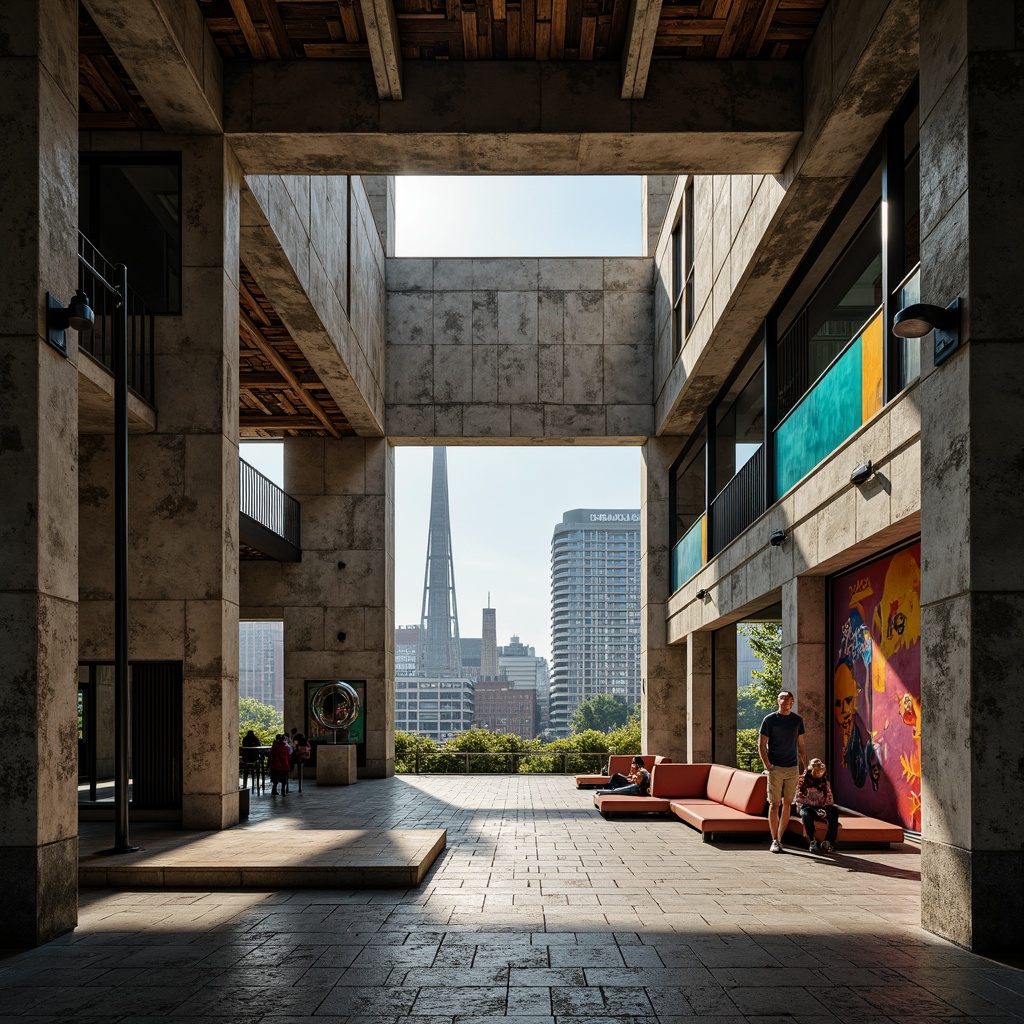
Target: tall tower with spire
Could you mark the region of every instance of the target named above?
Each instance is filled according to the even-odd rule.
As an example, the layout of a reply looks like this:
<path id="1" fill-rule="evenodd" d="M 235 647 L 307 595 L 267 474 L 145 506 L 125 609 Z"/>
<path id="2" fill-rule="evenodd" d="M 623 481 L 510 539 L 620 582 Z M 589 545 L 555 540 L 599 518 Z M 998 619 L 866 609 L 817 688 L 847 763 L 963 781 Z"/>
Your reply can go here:
<path id="1" fill-rule="evenodd" d="M 483 609 L 482 627 L 480 676 L 484 678 L 496 678 L 499 674 L 498 652 L 496 638 L 496 610 L 490 606 L 490 595 L 488 592 L 488 606 Z"/>
<path id="2" fill-rule="evenodd" d="M 417 659 L 419 675 L 432 678 L 459 677 L 463 674 L 452 554 L 446 449 L 437 446 L 433 451 L 432 484 L 424 587 Z"/>

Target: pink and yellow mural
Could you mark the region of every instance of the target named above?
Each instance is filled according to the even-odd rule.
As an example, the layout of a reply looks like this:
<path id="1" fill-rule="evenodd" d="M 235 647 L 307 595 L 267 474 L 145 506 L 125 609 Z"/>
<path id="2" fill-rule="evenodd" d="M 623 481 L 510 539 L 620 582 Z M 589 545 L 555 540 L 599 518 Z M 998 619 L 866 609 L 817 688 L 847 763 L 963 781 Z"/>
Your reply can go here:
<path id="1" fill-rule="evenodd" d="M 911 832 L 921 831 L 920 544 L 916 544 L 832 580 L 832 708 L 834 713 L 831 774 L 837 803 L 899 825 Z"/>

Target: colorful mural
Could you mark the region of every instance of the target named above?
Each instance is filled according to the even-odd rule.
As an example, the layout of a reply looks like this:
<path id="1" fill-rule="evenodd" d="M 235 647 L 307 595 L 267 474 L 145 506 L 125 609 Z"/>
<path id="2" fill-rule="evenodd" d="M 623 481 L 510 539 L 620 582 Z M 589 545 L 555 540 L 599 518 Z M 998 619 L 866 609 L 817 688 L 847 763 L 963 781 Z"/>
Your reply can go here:
<path id="1" fill-rule="evenodd" d="M 832 655 L 833 742 L 831 771 L 835 798 L 841 804 L 916 832 L 921 831 L 920 544 L 916 544 L 833 580 Z"/>

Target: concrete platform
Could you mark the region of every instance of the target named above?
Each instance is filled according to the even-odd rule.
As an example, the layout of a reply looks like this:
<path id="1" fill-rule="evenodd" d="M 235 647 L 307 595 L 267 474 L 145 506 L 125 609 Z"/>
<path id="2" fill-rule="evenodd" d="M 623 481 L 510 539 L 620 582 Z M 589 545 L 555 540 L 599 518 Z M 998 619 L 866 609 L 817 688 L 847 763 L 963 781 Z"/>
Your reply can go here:
<path id="1" fill-rule="evenodd" d="M 212 833 L 179 832 L 133 836 L 133 842 L 146 848 L 137 853 L 109 857 L 95 852 L 110 846 L 110 835 L 92 837 L 79 848 L 79 883 L 81 887 L 202 889 L 331 888 L 410 888 L 418 886 L 446 844 L 446 829 L 399 829 L 371 828 L 347 830 L 256 830 L 244 828 Z"/>

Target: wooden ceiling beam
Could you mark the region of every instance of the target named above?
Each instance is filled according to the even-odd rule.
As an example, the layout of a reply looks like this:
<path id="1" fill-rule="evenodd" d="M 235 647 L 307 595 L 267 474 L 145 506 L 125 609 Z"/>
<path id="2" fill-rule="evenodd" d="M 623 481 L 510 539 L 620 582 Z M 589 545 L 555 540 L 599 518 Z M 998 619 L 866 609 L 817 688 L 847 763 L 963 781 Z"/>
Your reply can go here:
<path id="1" fill-rule="evenodd" d="M 303 388 L 288 363 L 274 348 L 262 333 L 244 308 L 239 308 L 239 327 L 257 347 L 281 376 L 287 387 L 295 393 L 323 427 L 334 437 L 341 437 L 340 432 L 318 401 Z"/>
<path id="2" fill-rule="evenodd" d="M 397 21 L 393 0 L 360 0 L 372 67 L 379 97 L 383 100 L 399 100 L 403 99 L 402 78 L 402 60 Z"/>
<path id="3" fill-rule="evenodd" d="M 268 416 L 240 413 L 239 421 L 240 430 L 285 431 L 289 430 L 298 431 L 322 431 L 326 429 L 323 423 L 313 416 Z"/>
<path id="4" fill-rule="evenodd" d="M 622 60 L 622 83 L 621 98 L 625 100 L 642 99 L 646 89 L 662 7 L 662 0 L 631 0 Z"/>

